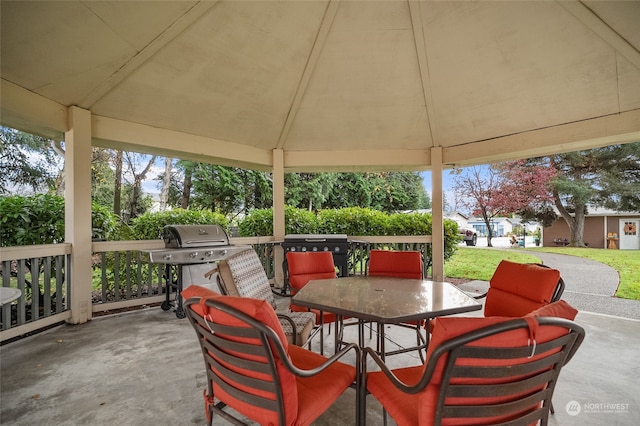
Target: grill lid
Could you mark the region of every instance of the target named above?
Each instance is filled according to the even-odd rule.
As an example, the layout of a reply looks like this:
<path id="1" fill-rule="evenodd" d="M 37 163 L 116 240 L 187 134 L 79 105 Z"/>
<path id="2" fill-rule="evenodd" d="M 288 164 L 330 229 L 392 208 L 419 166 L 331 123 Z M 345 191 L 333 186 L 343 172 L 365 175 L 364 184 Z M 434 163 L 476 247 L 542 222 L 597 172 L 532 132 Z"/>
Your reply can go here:
<path id="1" fill-rule="evenodd" d="M 212 247 L 229 246 L 229 239 L 227 234 L 221 226 L 217 225 L 168 225 L 164 227 L 164 240 L 166 248 Z"/>

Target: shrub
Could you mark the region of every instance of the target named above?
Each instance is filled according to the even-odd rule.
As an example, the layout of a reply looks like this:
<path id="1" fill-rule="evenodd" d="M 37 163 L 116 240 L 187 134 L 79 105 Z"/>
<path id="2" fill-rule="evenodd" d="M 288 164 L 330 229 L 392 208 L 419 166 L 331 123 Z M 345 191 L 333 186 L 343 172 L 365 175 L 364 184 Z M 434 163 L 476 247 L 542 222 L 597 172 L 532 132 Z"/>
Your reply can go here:
<path id="1" fill-rule="evenodd" d="M 148 212 L 132 220 L 132 230 L 133 238 L 137 240 L 154 239 L 163 239 L 163 230 L 166 225 L 172 225 L 179 224 L 183 225 L 192 224 L 216 224 L 222 226 L 228 233 L 229 220 L 222 214 L 205 210 L 195 210 L 176 209 L 168 211 L 151 213 Z"/>
<path id="2" fill-rule="evenodd" d="M 32 196 L 12 196 L 0 197 L 0 246 L 16 246 L 59 243 L 64 242 L 65 234 L 64 218 L 65 208 L 64 197 L 45 194 L 40 194 Z M 92 238 L 97 239 L 108 239 L 118 227 L 118 218 L 105 207 L 92 203 Z"/>
<path id="3" fill-rule="evenodd" d="M 388 235 L 389 225 L 389 216 L 385 213 L 380 211 L 358 207 L 347 207 L 349 208 L 321 210 L 318 214 L 319 228 L 319 233 L 328 234 L 367 235 Z"/>

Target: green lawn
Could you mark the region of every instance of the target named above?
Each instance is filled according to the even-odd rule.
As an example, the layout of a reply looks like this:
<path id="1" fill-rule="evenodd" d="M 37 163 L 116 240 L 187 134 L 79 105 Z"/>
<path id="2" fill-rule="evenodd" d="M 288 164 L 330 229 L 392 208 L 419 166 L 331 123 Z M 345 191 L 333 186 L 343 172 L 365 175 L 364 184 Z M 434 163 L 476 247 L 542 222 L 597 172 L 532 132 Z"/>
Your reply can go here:
<path id="1" fill-rule="evenodd" d="M 541 247 L 539 248 L 527 248 L 528 251 L 541 251 L 576 256 L 591 259 L 610 266 L 618 271 L 620 275 L 620 286 L 615 296 L 635 300 L 640 300 L 640 252 L 632 250 L 610 250 L 589 248 Z M 482 250 L 465 247 L 459 247 L 455 255 L 445 263 L 445 277 L 474 279 L 488 281 L 491 277 L 498 264 L 502 259 L 506 259 L 518 262 L 540 262 L 539 258 L 532 254 L 507 250 Z"/>
<path id="2" fill-rule="evenodd" d="M 540 259 L 532 255 L 511 250 L 488 250 L 465 247 L 459 247 L 454 256 L 444 263 L 444 272 L 446 277 L 463 278 L 478 280 L 489 281 L 501 260 L 505 259 L 520 263 L 533 262 L 540 262 Z"/>

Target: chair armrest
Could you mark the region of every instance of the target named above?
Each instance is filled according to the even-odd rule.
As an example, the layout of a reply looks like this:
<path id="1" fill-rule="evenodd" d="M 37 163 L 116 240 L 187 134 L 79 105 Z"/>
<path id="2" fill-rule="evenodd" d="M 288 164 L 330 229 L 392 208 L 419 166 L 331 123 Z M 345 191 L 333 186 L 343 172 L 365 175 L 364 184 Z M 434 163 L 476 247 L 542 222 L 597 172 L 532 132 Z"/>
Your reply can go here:
<path id="1" fill-rule="evenodd" d="M 278 319 L 283 320 L 287 322 L 291 325 L 292 329 L 293 342 L 295 343 L 296 341 L 297 331 L 295 323 L 288 315 L 279 313 L 275 313 L 278 318 Z"/>
<path id="2" fill-rule="evenodd" d="M 472 296 L 473 298 L 477 300 L 481 299 L 486 298 L 486 297 L 488 293 L 489 292 L 485 292 L 485 293 L 475 296 Z"/>
<path id="3" fill-rule="evenodd" d="M 292 360 L 284 351 L 281 345 L 276 345 L 275 349 L 278 351 L 280 358 L 287 369 L 297 376 L 302 377 L 311 377 L 320 373 L 343 357 L 353 349 L 356 353 L 356 379 L 358 382 L 360 378 L 361 354 L 361 350 L 355 343 L 351 343 L 327 359 L 321 365 L 309 370 L 302 369 L 293 364 Z M 308 350 L 300 347 L 300 350 L 308 351 Z"/>
<path id="4" fill-rule="evenodd" d="M 380 369 L 394 386 L 404 392 L 404 393 L 413 394 L 421 392 L 426 386 L 429 380 L 425 380 L 424 375 L 418 383 L 414 385 L 409 385 L 400 380 L 389 368 L 380 357 L 375 350 L 369 347 L 363 348 L 362 361 L 362 374 L 363 380 L 361 385 L 365 396 L 367 392 L 366 388 L 367 364 L 367 356 L 368 354 L 371 358 Z M 431 375 L 432 371 L 429 373 L 429 379 Z"/>

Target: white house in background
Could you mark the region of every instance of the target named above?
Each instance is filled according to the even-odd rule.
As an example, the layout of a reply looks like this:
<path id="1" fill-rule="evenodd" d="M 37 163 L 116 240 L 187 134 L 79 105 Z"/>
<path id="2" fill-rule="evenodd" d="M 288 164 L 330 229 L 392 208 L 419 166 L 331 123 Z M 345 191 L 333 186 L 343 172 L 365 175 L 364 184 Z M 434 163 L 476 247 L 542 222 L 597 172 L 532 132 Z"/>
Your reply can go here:
<path id="1" fill-rule="evenodd" d="M 448 219 L 455 221 L 458 225 L 459 228 L 471 228 L 471 225 L 469 223 L 469 217 L 457 211 L 453 212 L 445 212 L 444 216 L 447 220 Z"/>
<path id="2" fill-rule="evenodd" d="M 513 219 L 502 217 L 498 217 L 491 219 L 490 224 L 492 231 L 492 235 L 495 237 L 499 237 L 506 236 L 512 233 L 514 225 L 520 222 Z M 487 236 L 488 234 L 487 226 L 483 218 L 473 217 L 468 220 L 468 226 L 475 228 L 480 236 Z"/>

